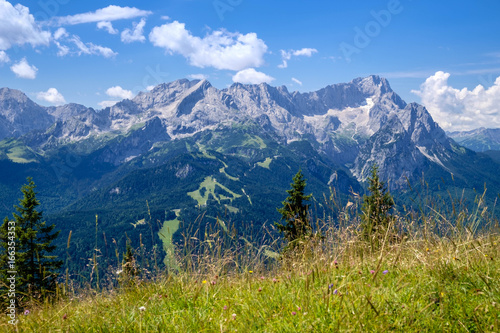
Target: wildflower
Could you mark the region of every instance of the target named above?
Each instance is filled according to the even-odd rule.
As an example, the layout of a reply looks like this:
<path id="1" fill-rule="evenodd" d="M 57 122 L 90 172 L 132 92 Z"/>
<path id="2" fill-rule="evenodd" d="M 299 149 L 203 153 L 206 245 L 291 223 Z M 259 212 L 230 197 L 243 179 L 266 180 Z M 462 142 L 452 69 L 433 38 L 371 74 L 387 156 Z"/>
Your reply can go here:
<path id="1" fill-rule="evenodd" d="M 62 318 L 64 320 L 68 319 L 67 318 L 67 314 L 64 314 Z"/>
<path id="2" fill-rule="evenodd" d="M 119 275 L 123 272 L 123 270 L 120 270 L 116 271 L 116 274 Z"/>
<path id="3" fill-rule="evenodd" d="M 262 290 L 262 288 L 258 288 L 258 292 L 261 292 Z"/>
<path id="4" fill-rule="evenodd" d="M 431 250 L 428 248 L 426 248 L 426 251 L 429 252 Z"/>
<path id="5" fill-rule="evenodd" d="M 236 317 L 236 315 L 234 312 L 232 315 L 232 316 L 233 321 Z"/>
<path id="6" fill-rule="evenodd" d="M 338 265 L 338 263 L 336 259 L 334 262 L 335 265 Z"/>
<path id="7" fill-rule="evenodd" d="M 216 281 L 212 281 L 211 284 L 214 285 L 216 284 Z"/>
<path id="8" fill-rule="evenodd" d="M 384 275 L 388 273 L 388 270 L 385 270 L 382 272 Z"/>
<path id="9" fill-rule="evenodd" d="M 336 288 L 333 292 L 333 294 L 336 294 L 334 295 L 338 294 L 338 290 Z"/>
<path id="10" fill-rule="evenodd" d="M 260 279 L 263 280 L 266 278 L 263 276 L 261 276 Z"/>
<path id="11" fill-rule="evenodd" d="M 370 270 L 370 273 L 373 274 L 376 272 L 374 270 Z"/>
<path id="12" fill-rule="evenodd" d="M 279 281 L 275 278 L 273 278 L 273 282 L 277 282 Z"/>
<path id="13" fill-rule="evenodd" d="M 298 311 L 301 311 L 301 307 L 298 307 Z"/>
<path id="14" fill-rule="evenodd" d="M 146 310 L 147 309 L 143 306 L 142 306 L 138 308 L 140 309 L 139 310 L 142 312 Z"/>
<path id="15" fill-rule="evenodd" d="M 331 284 L 327 287 L 330 289 L 335 285 Z"/>
<path id="16" fill-rule="evenodd" d="M 205 280 L 203 280 L 202 283 L 205 284 L 208 282 Z"/>
<path id="17" fill-rule="evenodd" d="M 27 308 L 24 312 L 24 315 L 28 315 L 30 312 Z"/>
<path id="18" fill-rule="evenodd" d="M 249 273 L 252 274 L 254 272 L 251 270 L 249 270 Z"/>
<path id="19" fill-rule="evenodd" d="M 228 308 L 226 304 L 223 308 L 223 310 L 227 310 Z"/>
<path id="20" fill-rule="evenodd" d="M 294 311 L 293 310 L 291 314 L 294 316 L 296 315 L 296 312 Z"/>

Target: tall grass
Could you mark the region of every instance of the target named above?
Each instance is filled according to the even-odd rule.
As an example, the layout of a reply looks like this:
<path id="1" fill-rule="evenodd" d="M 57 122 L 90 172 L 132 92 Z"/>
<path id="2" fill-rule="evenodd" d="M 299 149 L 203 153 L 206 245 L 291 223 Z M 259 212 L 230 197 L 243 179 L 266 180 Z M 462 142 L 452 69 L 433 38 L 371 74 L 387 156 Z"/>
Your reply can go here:
<path id="1" fill-rule="evenodd" d="M 203 217 L 193 223 L 193 230 L 186 233 L 176 255 L 178 271 L 156 275 L 153 279 L 135 278 L 133 283 L 112 283 L 98 292 L 90 286 L 78 292 L 66 290 L 54 304 L 45 303 L 28 305 L 29 314 L 19 316 L 19 322 L 15 328 L 5 322 L 1 327 L 4 331 L 35 332 L 309 332 L 351 331 L 500 332 L 500 236 L 498 223 L 480 196 L 470 212 L 465 206 L 456 205 L 450 211 L 443 211 L 425 201 L 418 202 L 416 211 L 402 207 L 391 226 L 376 245 L 359 237 L 359 196 L 342 202 L 334 192 L 327 202 L 331 214 L 315 221 L 315 236 L 284 256 L 276 257 L 282 246 L 271 227 L 263 227 L 259 241 L 238 234 L 225 222 L 217 220 L 207 228 L 200 228 Z"/>

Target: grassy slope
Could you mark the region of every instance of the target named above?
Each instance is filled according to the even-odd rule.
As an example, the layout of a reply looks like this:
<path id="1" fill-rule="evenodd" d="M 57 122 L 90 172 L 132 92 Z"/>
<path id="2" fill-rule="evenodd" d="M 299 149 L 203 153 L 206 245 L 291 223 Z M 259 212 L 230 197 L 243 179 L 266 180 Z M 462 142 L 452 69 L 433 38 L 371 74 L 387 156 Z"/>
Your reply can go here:
<path id="1" fill-rule="evenodd" d="M 28 316 L 20 316 L 19 332 L 202 332 L 316 332 L 341 331 L 400 331 L 411 332 L 426 331 L 462 332 L 485 331 L 498 332 L 500 328 L 500 238 L 497 232 L 483 237 L 472 237 L 466 233 L 452 237 L 440 238 L 423 229 L 413 232 L 408 240 L 395 244 L 384 244 L 380 250 L 372 251 L 367 244 L 356 239 L 351 228 L 327 231 L 321 243 L 311 244 L 304 250 L 288 258 L 264 266 L 261 256 L 247 252 L 222 252 L 215 237 L 201 257 L 189 257 L 200 265 L 194 270 L 184 265 L 179 274 L 159 277 L 155 282 L 141 282 L 135 286 L 97 293 L 88 289 L 85 296 L 71 296 L 55 304 L 31 308 Z M 13 328 L 4 323 L 3 330 Z M 233 261 L 238 261 L 240 265 L 236 267 Z"/>

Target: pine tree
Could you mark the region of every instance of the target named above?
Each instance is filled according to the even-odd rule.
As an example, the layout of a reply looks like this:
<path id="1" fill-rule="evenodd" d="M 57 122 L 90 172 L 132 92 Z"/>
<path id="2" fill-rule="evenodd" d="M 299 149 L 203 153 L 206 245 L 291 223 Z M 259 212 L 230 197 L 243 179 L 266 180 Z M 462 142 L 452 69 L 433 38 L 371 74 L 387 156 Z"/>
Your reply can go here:
<path id="1" fill-rule="evenodd" d="M 11 275 L 8 271 L 16 271 L 16 293 L 18 299 L 29 294 L 36 297 L 41 296 L 48 296 L 55 291 L 58 272 L 63 263 L 54 256 L 50 255 L 56 248 L 52 243 L 57 237 L 60 231 L 54 232 L 55 225 L 48 226 L 42 219 L 43 213 L 36 209 L 40 204 L 36 196 L 35 185 L 32 179 L 28 177 L 27 182 L 21 189 L 23 196 L 19 201 L 19 206 L 14 206 L 17 212 L 13 214 L 13 221 L 6 218 L 0 228 L 0 276 L 2 280 Z M 12 259 L 9 252 L 15 252 L 14 266 L 11 265 Z M 15 247 L 15 251 L 10 251 Z"/>
<path id="2" fill-rule="evenodd" d="M 135 277 L 137 274 L 137 270 L 134 252 L 130 243 L 130 240 L 127 240 L 126 247 L 126 251 L 123 257 L 123 264 L 122 262 L 123 271 L 124 275 L 128 277 Z"/>
<path id="3" fill-rule="evenodd" d="M 365 238 L 369 238 L 373 235 L 381 236 L 386 231 L 394 217 L 391 213 L 391 211 L 394 205 L 394 201 L 391 195 L 389 194 L 385 183 L 380 180 L 378 173 L 378 166 L 374 165 L 371 170 L 371 177 L 368 178 L 369 184 L 368 190 L 372 193 L 368 196 L 364 195 L 363 199 L 362 212 L 363 213 L 361 217 L 362 221 L 363 235 Z"/>
<path id="4" fill-rule="evenodd" d="M 293 178 L 293 183 L 291 183 L 291 189 L 286 192 L 290 195 L 282 203 L 283 207 L 277 209 L 282 216 L 281 220 L 285 220 L 285 224 L 274 223 L 281 233 L 284 234 L 286 240 L 290 242 L 310 236 L 312 232 L 312 228 L 309 220 L 308 213 L 309 205 L 304 202 L 310 200 L 312 194 L 306 196 L 304 192 L 306 185 L 306 181 L 300 169 L 297 174 Z"/>

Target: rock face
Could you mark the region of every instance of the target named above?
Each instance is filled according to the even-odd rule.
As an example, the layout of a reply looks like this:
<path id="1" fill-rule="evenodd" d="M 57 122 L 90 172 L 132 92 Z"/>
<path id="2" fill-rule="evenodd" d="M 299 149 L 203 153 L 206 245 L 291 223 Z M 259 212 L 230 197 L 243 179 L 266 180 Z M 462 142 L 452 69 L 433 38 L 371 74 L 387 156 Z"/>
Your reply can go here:
<path id="1" fill-rule="evenodd" d="M 478 152 L 482 152 L 490 150 L 500 150 L 500 129 L 494 129 L 480 128 L 475 130 L 462 132 L 452 132 L 447 134 L 459 144 L 470 149 Z"/>
<path id="2" fill-rule="evenodd" d="M 74 103 L 58 107 L 44 108 L 31 101 L 21 92 L 5 88 L 0 90 L 0 138 L 24 136 L 24 141 L 35 150 L 53 149 L 69 143 L 79 143 L 86 146 L 91 141 L 95 143 L 92 149 L 104 147 L 106 161 L 117 165 L 145 152 L 158 142 L 188 137 L 200 132 L 252 122 L 283 145 L 302 140 L 309 140 L 313 147 L 336 163 L 347 167 L 358 180 L 364 181 L 369 174 L 370 167 L 375 163 L 379 165 L 383 177 L 391 180 L 391 187 L 400 187 L 405 181 L 405 177 L 419 172 L 432 162 L 446 169 L 446 162 L 452 154 L 451 142 L 442 129 L 437 125 L 424 107 L 414 103 L 407 105 L 391 88 L 387 80 L 376 76 L 356 79 L 348 83 L 331 85 L 315 92 L 305 93 L 289 92 L 286 87 L 273 87 L 266 84 L 254 85 L 234 84 L 227 89 L 219 90 L 205 80 L 190 81 L 185 79 L 159 85 L 149 92 L 141 93 L 131 100 L 124 100 L 111 107 L 98 111 Z M 119 135 L 125 136 L 123 140 L 111 140 Z"/>
<path id="3" fill-rule="evenodd" d="M 34 130 L 42 130 L 47 128 L 55 122 L 55 117 L 49 114 L 46 108 L 40 106 L 32 101 L 23 93 L 17 90 L 6 88 L 0 88 L 0 139 L 3 139 L 7 137 L 18 137 Z"/>

